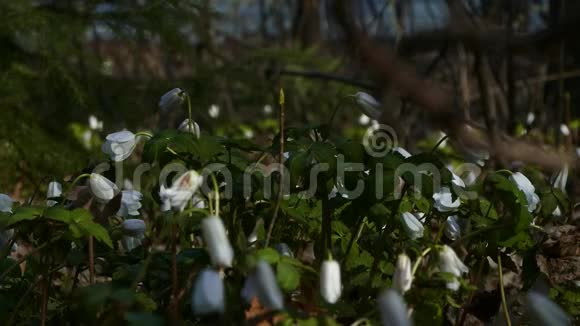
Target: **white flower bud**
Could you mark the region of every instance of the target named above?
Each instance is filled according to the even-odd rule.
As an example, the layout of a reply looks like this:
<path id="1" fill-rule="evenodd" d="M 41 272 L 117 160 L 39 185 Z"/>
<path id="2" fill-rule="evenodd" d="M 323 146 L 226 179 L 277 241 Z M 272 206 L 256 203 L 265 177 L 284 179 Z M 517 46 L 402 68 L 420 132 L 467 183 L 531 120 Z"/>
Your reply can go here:
<path id="1" fill-rule="evenodd" d="M 404 300 L 399 293 L 392 289 L 385 290 L 378 298 L 377 302 L 381 318 L 382 326 L 411 326 L 412 323 L 408 316 L 406 304 Z"/>
<path id="2" fill-rule="evenodd" d="M 191 302 L 194 315 L 205 315 L 215 313 L 225 313 L 225 294 L 223 281 L 218 272 L 210 268 L 207 268 L 201 271 L 194 285 L 193 289 Z"/>
<path id="3" fill-rule="evenodd" d="M 90 190 L 94 196 L 97 200 L 103 202 L 107 202 L 114 198 L 114 197 L 119 191 L 116 185 L 112 182 L 103 176 L 99 174 L 95 173 L 91 173 L 89 179 L 89 186 Z"/>
<path id="4" fill-rule="evenodd" d="M 140 219 L 128 219 L 122 222 L 122 228 L 125 234 L 131 236 L 135 237 L 138 236 L 143 235 L 146 229 L 146 222 Z"/>
<path id="5" fill-rule="evenodd" d="M 534 325 L 549 326 L 566 326 L 571 325 L 571 319 L 558 305 L 548 298 L 540 294 L 532 292 L 529 292 L 527 296 L 527 311 L 532 315 L 532 319 L 538 324 L 534 323 Z"/>
<path id="6" fill-rule="evenodd" d="M 190 120 L 188 119 L 186 119 L 179 125 L 178 130 L 179 130 L 183 132 L 188 132 L 196 136 L 196 138 L 199 138 L 200 136 L 200 129 L 199 125 L 195 122 L 192 122 L 192 126 L 190 126 Z M 193 127 L 193 129 L 190 128 Z"/>
<path id="7" fill-rule="evenodd" d="M 271 266 L 265 261 L 259 261 L 256 267 L 255 276 L 257 292 L 259 301 L 264 307 L 275 310 L 282 310 L 284 306 L 284 301 L 282 293 L 277 283 L 275 274 Z"/>
<path id="8" fill-rule="evenodd" d="M 124 235 L 122 238 L 121 242 L 123 247 L 125 251 L 129 252 L 141 245 L 142 236 L 134 237 L 135 236 Z"/>
<path id="9" fill-rule="evenodd" d="M 438 211 L 443 212 L 447 212 L 452 211 L 456 209 L 460 206 L 460 201 L 458 197 L 454 202 L 449 187 L 442 187 L 439 192 L 433 194 L 434 206 Z"/>
<path id="10" fill-rule="evenodd" d="M 162 96 L 161 97 L 158 104 L 159 108 L 163 111 L 167 111 L 180 104 L 184 101 L 185 94 L 183 90 L 179 88 L 175 88 L 167 92 Z"/>
<path id="11" fill-rule="evenodd" d="M 457 256 L 453 249 L 446 245 L 445 245 L 439 253 L 439 267 L 440 271 L 445 273 L 449 273 L 458 278 L 464 273 L 468 273 L 470 271 Z M 460 284 L 458 280 L 454 279 L 453 281 L 447 283 L 447 288 L 456 292 L 459 288 Z"/>
<path id="12" fill-rule="evenodd" d="M 446 221 L 444 229 L 444 233 L 446 237 L 453 241 L 458 240 L 461 236 L 461 230 L 460 226 L 458 222 L 458 217 L 456 216 L 448 216 L 447 220 Z"/>
<path id="13" fill-rule="evenodd" d="M 355 100 L 365 115 L 374 120 L 379 120 L 381 116 L 380 103 L 373 97 L 367 93 L 363 92 L 358 92 L 354 94 Z"/>
<path id="14" fill-rule="evenodd" d="M 340 266 L 338 262 L 334 260 L 326 260 L 322 262 L 320 274 L 320 289 L 322 297 L 329 303 L 333 304 L 337 302 L 341 295 L 342 288 L 341 279 Z"/>
<path id="15" fill-rule="evenodd" d="M 47 201 L 47 207 L 51 207 L 57 204 L 57 201 L 49 199 L 52 198 L 56 198 L 61 197 L 62 193 L 62 186 L 59 182 L 53 181 L 48 184 L 47 195 L 48 200 Z"/>
<path id="16" fill-rule="evenodd" d="M 136 143 L 136 135 L 129 131 L 125 130 L 107 135 L 106 140 L 103 144 L 101 148 L 104 153 L 110 156 L 111 160 L 118 162 L 122 161 L 129 157 L 133 151 L 135 147 Z"/>
<path id="17" fill-rule="evenodd" d="M 394 272 L 392 285 L 394 289 L 398 290 L 402 295 L 411 288 L 412 283 L 413 279 L 412 274 L 412 264 L 410 258 L 405 254 L 400 254 L 398 257 L 395 270 Z"/>
<path id="18" fill-rule="evenodd" d="M 142 206 L 140 202 L 143 196 L 139 191 L 133 190 L 122 190 L 121 205 L 117 215 L 125 217 L 130 216 L 135 216 L 139 215 L 139 210 Z"/>
<path id="19" fill-rule="evenodd" d="M 231 267 L 234 257 L 234 253 L 226 233 L 226 230 L 220 217 L 214 216 L 210 216 L 203 219 L 201 224 L 203 239 L 207 247 L 207 249 L 213 265 L 225 267 Z"/>
<path id="20" fill-rule="evenodd" d="M 568 164 L 565 164 L 563 167 L 557 174 L 553 179 L 553 184 L 554 188 L 560 189 L 561 191 L 565 193 L 566 191 L 566 185 L 568 176 L 568 172 L 569 168 L 568 169 Z"/>
<path id="21" fill-rule="evenodd" d="M 5 194 L 0 194 L 0 212 L 12 213 L 12 209 L 13 201 L 11 197 Z"/>
<path id="22" fill-rule="evenodd" d="M 420 221 L 412 214 L 408 212 L 403 212 L 400 217 L 405 230 L 408 236 L 413 240 L 418 239 L 422 237 L 424 232 L 424 227 Z"/>
<path id="23" fill-rule="evenodd" d="M 536 208 L 540 200 L 538 196 L 535 192 L 535 188 L 528 178 L 520 172 L 516 172 L 509 177 L 509 180 L 515 184 L 517 188 L 523 192 L 525 196 L 527 201 L 528 211 L 533 212 Z"/>
<path id="24" fill-rule="evenodd" d="M 164 204 L 163 210 L 167 205 L 167 200 L 172 209 L 182 212 L 187 204 L 201 185 L 203 181 L 203 177 L 196 172 L 192 170 L 182 175 L 176 180 L 175 180 L 170 188 L 166 189 L 162 186 L 160 190 L 160 196 Z"/>

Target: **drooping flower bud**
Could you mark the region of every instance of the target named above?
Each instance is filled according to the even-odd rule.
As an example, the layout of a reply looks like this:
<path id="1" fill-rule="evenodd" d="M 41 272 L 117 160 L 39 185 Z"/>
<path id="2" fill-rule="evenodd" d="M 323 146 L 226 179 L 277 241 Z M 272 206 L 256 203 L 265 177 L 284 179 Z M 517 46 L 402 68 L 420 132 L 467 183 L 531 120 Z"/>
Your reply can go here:
<path id="1" fill-rule="evenodd" d="M 207 268 L 201 271 L 194 285 L 193 289 L 191 302 L 193 313 L 196 315 L 204 315 L 216 313 L 225 313 L 225 294 L 223 280 L 218 272 L 210 268 Z"/>
<path id="2" fill-rule="evenodd" d="M 418 239 L 422 237 L 424 232 L 424 227 L 420 221 L 412 214 L 408 212 L 403 212 L 401 215 L 401 220 L 404 228 L 408 236 L 413 240 Z"/>
<path id="3" fill-rule="evenodd" d="M 243 287 L 241 291 L 241 296 L 244 301 L 248 304 L 251 304 L 253 298 L 257 296 L 258 295 L 257 282 L 255 278 L 255 273 L 252 273 L 245 279 Z"/>
<path id="4" fill-rule="evenodd" d="M 134 237 L 136 236 L 123 235 L 121 242 L 123 247 L 125 251 L 129 252 L 133 250 L 142 244 L 141 241 L 144 237 L 142 235 L 140 236 Z"/>
<path id="5" fill-rule="evenodd" d="M 284 243 L 279 243 L 274 245 L 274 248 L 280 255 L 285 256 L 292 258 L 294 258 L 294 255 L 288 244 Z"/>
<path id="6" fill-rule="evenodd" d="M 561 191 L 565 193 L 566 191 L 566 185 L 568 176 L 568 172 L 569 168 L 568 169 L 568 164 L 565 164 L 563 167 L 557 174 L 553 179 L 553 184 L 554 188 L 560 189 Z"/>
<path id="7" fill-rule="evenodd" d="M 106 136 L 106 140 L 103 144 L 101 148 L 104 153 L 110 156 L 111 160 L 118 162 L 122 161 L 129 157 L 133 151 L 135 147 L 136 143 L 136 135 L 129 131 L 125 130 L 110 134 Z"/>
<path id="8" fill-rule="evenodd" d="M 411 288 L 412 283 L 413 279 L 412 274 L 412 264 L 410 258 L 405 254 L 400 254 L 397 259 L 397 261 L 393 277 L 393 288 L 397 290 L 402 294 L 403 294 Z"/>
<path id="9" fill-rule="evenodd" d="M 527 311 L 531 314 L 532 318 L 538 325 L 545 326 L 566 326 L 571 325 L 571 319 L 558 305 L 548 298 L 540 294 L 533 292 L 529 292 L 527 296 Z"/>
<path id="10" fill-rule="evenodd" d="M 200 129 L 199 125 L 195 122 L 192 122 L 190 126 L 190 119 L 186 119 L 179 125 L 178 130 L 179 130 L 183 132 L 187 132 L 192 134 L 196 136 L 196 138 L 200 138 Z"/>
<path id="11" fill-rule="evenodd" d="M 117 215 L 125 217 L 132 216 L 139 216 L 139 210 L 142 206 L 140 202 L 143 196 L 139 191 L 133 190 L 122 190 L 121 205 L 117 214 Z"/>
<path id="12" fill-rule="evenodd" d="M 388 289 L 383 292 L 377 299 L 378 308 L 380 313 L 382 325 L 385 326 L 411 326 L 412 323 L 408 316 L 406 304 L 404 300 L 398 292 L 392 289 Z"/>
<path id="13" fill-rule="evenodd" d="M 284 306 L 284 301 L 282 293 L 277 283 L 275 274 L 270 264 L 265 261 L 259 261 L 256 267 L 255 275 L 257 294 L 260 302 L 264 307 L 275 310 L 282 310 Z"/>
<path id="14" fill-rule="evenodd" d="M 447 220 L 446 221 L 444 229 L 444 233 L 446 237 L 453 241 L 458 240 L 461 236 L 461 228 L 458 222 L 458 217 L 454 215 L 452 216 L 448 216 Z"/>
<path id="15" fill-rule="evenodd" d="M 158 104 L 159 108 L 163 111 L 167 111 L 180 104 L 184 102 L 185 93 L 182 89 L 178 88 L 175 88 L 167 92 L 162 96 L 161 97 Z"/>
<path id="16" fill-rule="evenodd" d="M 160 191 L 160 196 L 166 207 L 165 201 L 167 201 L 172 208 L 177 211 L 183 211 L 188 202 L 189 202 L 194 194 L 199 188 L 203 181 L 203 177 L 199 175 L 196 171 L 191 170 L 182 175 L 176 180 L 175 180 L 170 188 L 166 189 L 163 187 Z"/>
<path id="17" fill-rule="evenodd" d="M 5 194 L 0 194 L 0 212 L 12 213 L 12 209 L 13 201 L 11 197 Z"/>
<path id="18" fill-rule="evenodd" d="M 439 192 L 433 194 L 434 206 L 439 212 L 447 212 L 452 211 L 456 209 L 460 206 L 460 201 L 458 197 L 454 202 L 449 187 L 441 187 Z"/>
<path id="19" fill-rule="evenodd" d="M 379 120 L 381 116 L 380 104 L 374 97 L 367 93 L 360 91 L 354 94 L 355 100 L 365 115 L 369 117 L 374 120 Z"/>
<path id="20" fill-rule="evenodd" d="M 138 236 L 143 235 L 146 229 L 146 222 L 140 219 L 128 219 L 124 221 L 123 220 L 122 226 L 123 232 L 127 235 L 135 237 Z"/>
<path id="21" fill-rule="evenodd" d="M 115 184 L 103 176 L 99 174 L 95 173 L 91 173 L 89 179 L 89 187 L 91 192 L 97 200 L 103 202 L 107 202 L 114 198 L 114 197 L 118 192 L 119 190 Z"/>
<path id="22" fill-rule="evenodd" d="M 338 262 L 334 260 L 326 260 L 322 262 L 320 274 L 320 289 L 322 297 L 329 303 L 333 304 L 337 302 L 341 295 L 342 287 L 341 279 L 340 266 Z"/>
<path id="23" fill-rule="evenodd" d="M 47 195 L 47 207 L 51 207 L 57 204 L 57 201 L 53 200 L 50 199 L 52 198 L 56 198 L 61 197 L 62 193 L 62 186 L 59 182 L 53 181 L 48 184 Z"/>
<path id="24" fill-rule="evenodd" d="M 462 261 L 458 257 L 451 247 L 444 245 L 442 250 L 439 253 L 439 268 L 441 272 L 448 273 L 452 274 L 455 278 L 459 278 L 464 273 L 468 273 L 469 271 L 468 267 L 464 265 Z M 447 283 L 447 288 L 453 291 L 457 291 L 460 285 L 459 280 L 455 279 Z"/>
<path id="25" fill-rule="evenodd" d="M 225 267 L 231 267 L 234 257 L 234 253 L 226 233 L 224 225 L 220 217 L 214 216 L 210 216 L 202 219 L 202 231 L 203 239 L 207 247 L 207 249 L 213 265 Z"/>
<path id="26" fill-rule="evenodd" d="M 528 178 L 520 172 L 516 172 L 509 177 L 509 180 L 513 182 L 519 190 L 523 192 L 526 198 L 527 202 L 528 211 L 533 212 L 536 208 L 540 200 L 538 196 L 535 192 L 535 188 Z"/>

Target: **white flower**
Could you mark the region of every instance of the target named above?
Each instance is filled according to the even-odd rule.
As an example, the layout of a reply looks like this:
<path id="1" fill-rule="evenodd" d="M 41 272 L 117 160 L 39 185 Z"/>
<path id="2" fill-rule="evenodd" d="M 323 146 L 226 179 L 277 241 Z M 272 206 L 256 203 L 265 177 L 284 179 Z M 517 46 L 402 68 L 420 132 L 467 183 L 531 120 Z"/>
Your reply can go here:
<path id="1" fill-rule="evenodd" d="M 552 213 L 553 217 L 558 218 L 559 218 L 563 215 L 562 214 L 561 210 L 559 206 L 557 206 Z"/>
<path id="2" fill-rule="evenodd" d="M 535 120 L 535 114 L 533 112 L 529 112 L 526 118 L 526 121 L 527 125 L 531 125 Z"/>
<path id="3" fill-rule="evenodd" d="M 52 198 L 56 198 L 61 197 L 62 193 L 62 186 L 59 182 L 53 181 L 48 184 L 47 195 L 47 197 L 49 200 L 47 200 L 47 207 L 51 207 L 57 204 L 58 202 L 54 200 L 50 200 L 51 197 Z"/>
<path id="4" fill-rule="evenodd" d="M 452 184 L 453 184 L 458 187 L 465 188 L 465 184 L 463 180 L 457 175 L 455 173 L 451 172 L 452 176 Z"/>
<path id="5" fill-rule="evenodd" d="M 0 212 L 11 213 L 12 213 L 12 209 L 13 201 L 11 197 L 5 194 L 0 194 Z"/>
<path id="6" fill-rule="evenodd" d="M 99 174 L 95 173 L 91 173 L 89 179 L 89 186 L 90 190 L 94 196 L 97 200 L 103 202 L 107 202 L 114 198 L 114 197 L 119 191 L 116 185 L 112 182 L 103 176 Z"/>
<path id="7" fill-rule="evenodd" d="M 274 245 L 274 248 L 280 255 L 289 257 L 293 258 L 294 256 L 294 255 L 288 244 L 284 243 L 278 243 Z"/>
<path id="8" fill-rule="evenodd" d="M 385 326 L 411 326 L 412 324 L 408 316 L 406 304 L 404 300 L 398 292 L 392 289 L 388 289 L 381 293 L 377 300 L 378 308 L 380 313 L 382 325 Z"/>
<path id="9" fill-rule="evenodd" d="M 200 209 L 204 209 L 206 208 L 206 204 L 203 198 L 203 197 L 200 196 L 196 194 L 194 194 L 191 201 L 193 209 L 194 208 Z"/>
<path id="10" fill-rule="evenodd" d="M 129 157 L 133 151 L 135 147 L 136 143 L 136 139 L 135 134 L 126 130 L 113 133 L 106 136 L 106 140 L 103 144 L 101 148 L 104 153 L 110 156 L 111 160 L 117 162 L 122 161 Z"/>
<path id="11" fill-rule="evenodd" d="M 392 151 L 400 154 L 403 158 L 407 158 L 411 156 L 412 156 L 408 151 L 401 147 L 394 147 L 392 150 Z"/>
<path id="12" fill-rule="evenodd" d="M 92 131 L 93 130 L 99 131 L 103 129 L 103 121 L 99 121 L 97 117 L 93 115 L 90 115 L 88 120 L 89 122 L 89 127 Z"/>
<path id="13" fill-rule="evenodd" d="M 535 192 L 535 188 L 526 176 L 519 172 L 516 172 L 509 177 L 509 180 L 513 182 L 519 190 L 523 192 L 525 196 L 527 201 L 528 211 L 533 212 L 536 208 L 536 207 L 539 202 L 539 198 Z"/>
<path id="14" fill-rule="evenodd" d="M 561 169 L 553 179 L 553 184 L 554 188 L 560 189 L 562 192 L 566 192 L 566 185 L 568 176 L 568 172 L 569 168 L 568 169 L 568 164 L 564 164 L 563 168 Z"/>
<path id="15" fill-rule="evenodd" d="M 364 92 L 358 92 L 354 94 L 355 100 L 359 105 L 359 106 L 365 115 L 372 119 L 377 120 L 381 117 L 380 103 L 376 99 L 370 95 Z"/>
<path id="16" fill-rule="evenodd" d="M 256 223 L 250 234 L 248 235 L 247 240 L 248 244 L 253 245 L 258 241 L 258 233 L 260 229 L 264 222 L 262 218 L 259 218 L 256 222 Z"/>
<path id="17" fill-rule="evenodd" d="M 264 307 L 275 310 L 282 310 L 284 306 L 284 301 L 282 293 L 277 283 L 275 274 L 270 264 L 265 261 L 259 261 L 256 267 L 255 274 L 256 285 L 258 298 L 260 302 Z"/>
<path id="18" fill-rule="evenodd" d="M 392 283 L 394 289 L 398 290 L 402 295 L 411 288 L 412 283 L 413 279 L 411 267 L 412 264 L 410 258 L 405 254 L 400 254 L 398 257 Z"/>
<path id="19" fill-rule="evenodd" d="M 130 216 L 135 216 L 139 215 L 139 210 L 142 206 L 140 202 L 143 196 L 139 191 L 133 190 L 123 190 L 122 192 L 121 205 L 117 214 L 117 215 L 125 217 Z"/>
<path id="20" fill-rule="evenodd" d="M 455 278 L 459 278 L 464 273 L 468 273 L 469 271 L 468 267 L 464 265 L 462 261 L 458 257 L 451 247 L 444 245 L 442 250 L 439 253 L 439 268 L 441 272 L 448 273 L 452 274 Z M 454 278 L 454 280 L 447 283 L 447 288 L 456 292 L 459 288 L 460 284 L 458 280 Z"/>
<path id="21" fill-rule="evenodd" d="M 439 192 L 433 194 L 434 206 L 438 211 L 443 212 L 448 212 L 454 210 L 460 206 L 460 201 L 458 197 L 454 202 L 451 193 L 449 187 L 442 187 Z"/>
<path id="22" fill-rule="evenodd" d="M 560 132 L 565 136 L 569 136 L 570 134 L 570 130 L 566 124 L 561 124 L 560 127 Z"/>
<path id="23" fill-rule="evenodd" d="M 141 245 L 141 241 L 143 237 L 142 235 L 137 237 L 125 235 L 123 235 L 121 242 L 123 247 L 125 251 L 129 252 Z"/>
<path id="24" fill-rule="evenodd" d="M 170 207 L 177 211 L 183 211 L 187 204 L 201 185 L 203 181 L 203 177 L 196 172 L 192 170 L 181 175 L 178 179 L 174 181 L 171 187 L 167 189 L 162 186 L 160 190 L 160 196 L 163 202 L 162 212 L 169 202 Z"/>
<path id="25" fill-rule="evenodd" d="M 185 93 L 182 89 L 178 88 L 175 88 L 165 93 L 160 99 L 158 104 L 159 108 L 163 111 L 166 111 L 173 108 L 175 106 L 180 104 L 184 101 Z"/>
<path id="26" fill-rule="evenodd" d="M 192 126 L 190 126 L 190 119 L 186 119 L 179 125 L 178 130 L 179 130 L 183 132 L 188 132 L 196 136 L 196 138 L 200 138 L 200 128 L 199 126 L 196 122 L 192 122 Z"/>
<path id="27" fill-rule="evenodd" d="M 194 285 L 191 302 L 194 315 L 203 315 L 215 313 L 225 313 L 225 294 L 223 281 L 218 272 L 210 268 L 207 268 L 201 271 Z"/>
<path id="28" fill-rule="evenodd" d="M 320 291 L 323 298 L 329 303 L 333 304 L 337 302 L 341 295 L 342 288 L 340 266 L 338 262 L 334 260 L 326 260 L 322 262 L 320 274 Z"/>
<path id="29" fill-rule="evenodd" d="M 267 104 L 265 106 L 264 104 L 263 110 L 264 114 L 269 115 L 273 112 L 273 109 L 271 105 Z"/>
<path id="30" fill-rule="evenodd" d="M 212 104 L 209 109 L 208 112 L 208 114 L 211 116 L 209 117 L 215 118 L 219 117 L 220 113 L 220 107 L 214 104 Z"/>
<path id="31" fill-rule="evenodd" d="M 371 120 L 367 115 L 363 114 L 361 114 L 358 120 L 359 124 L 362 125 L 367 125 L 369 124 Z"/>
<path id="32" fill-rule="evenodd" d="M 124 221 L 123 220 L 122 227 L 123 231 L 126 235 L 130 236 L 135 237 L 143 235 L 146 229 L 146 225 L 144 220 L 139 219 L 128 219 Z"/>
<path id="33" fill-rule="evenodd" d="M 450 240 L 454 241 L 461 237 L 461 230 L 460 226 L 458 222 L 458 217 L 456 216 L 448 216 L 447 220 L 446 221 L 444 229 L 444 233 Z"/>
<path id="34" fill-rule="evenodd" d="M 210 216 L 203 219 L 201 223 L 203 239 L 207 247 L 208 252 L 212 262 L 215 266 L 231 267 L 234 256 L 234 253 L 226 233 L 224 225 L 221 219 L 216 216 Z"/>
<path id="35" fill-rule="evenodd" d="M 527 296 L 527 311 L 531 314 L 533 318 L 539 325 L 548 326 L 566 326 L 571 325 L 571 318 L 566 313 L 566 312 L 550 299 L 540 294 L 532 292 L 529 292 Z"/>
<path id="36" fill-rule="evenodd" d="M 408 212 L 403 212 L 400 217 L 404 228 L 408 236 L 413 240 L 418 239 L 422 237 L 424 232 L 424 227 L 420 221 L 412 214 Z"/>

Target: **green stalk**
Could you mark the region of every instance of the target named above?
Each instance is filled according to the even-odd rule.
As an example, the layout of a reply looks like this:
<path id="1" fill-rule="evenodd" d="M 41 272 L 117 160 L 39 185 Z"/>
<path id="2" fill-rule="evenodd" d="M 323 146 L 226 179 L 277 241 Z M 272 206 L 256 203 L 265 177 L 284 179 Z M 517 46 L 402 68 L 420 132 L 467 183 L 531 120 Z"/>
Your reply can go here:
<path id="1" fill-rule="evenodd" d="M 421 262 L 424 258 L 432 249 L 430 246 L 429 248 L 425 249 L 417 259 L 412 269 L 412 276 L 414 277 L 415 274 Z"/>
<path id="2" fill-rule="evenodd" d="M 511 321 L 509 315 L 509 311 L 508 311 L 503 282 L 502 264 L 501 260 L 501 256 L 502 255 L 498 254 L 498 267 L 499 283 L 501 296 L 502 304 L 502 308 L 504 313 L 507 326 L 511 326 Z"/>

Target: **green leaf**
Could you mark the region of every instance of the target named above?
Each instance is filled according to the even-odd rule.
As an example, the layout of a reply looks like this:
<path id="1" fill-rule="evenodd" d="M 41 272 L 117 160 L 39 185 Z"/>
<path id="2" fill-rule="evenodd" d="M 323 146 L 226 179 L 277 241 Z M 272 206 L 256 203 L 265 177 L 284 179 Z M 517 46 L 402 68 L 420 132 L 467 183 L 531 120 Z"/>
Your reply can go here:
<path id="1" fill-rule="evenodd" d="M 33 220 L 42 215 L 44 208 L 42 207 L 27 206 L 25 207 L 20 207 L 16 208 L 14 212 L 6 222 L 4 225 L 6 227 L 24 220 Z"/>
<path id="2" fill-rule="evenodd" d="M 282 289 L 286 291 L 286 292 L 291 291 L 297 288 L 299 284 L 300 278 L 300 274 L 298 270 L 292 265 L 284 261 L 280 261 L 277 265 L 276 269 L 277 271 L 277 278 L 278 282 Z"/>
<path id="3" fill-rule="evenodd" d="M 60 207 L 50 207 L 52 208 L 47 208 L 44 213 L 44 217 L 54 220 L 62 222 L 66 224 L 72 223 L 74 222 L 73 217 L 70 211 L 64 208 Z"/>
<path id="4" fill-rule="evenodd" d="M 263 260 L 271 264 L 275 264 L 276 263 L 280 260 L 280 256 L 278 252 L 274 249 L 272 248 L 265 248 L 257 251 L 256 255 L 259 260 Z"/>

